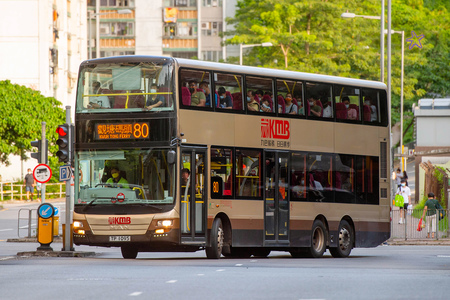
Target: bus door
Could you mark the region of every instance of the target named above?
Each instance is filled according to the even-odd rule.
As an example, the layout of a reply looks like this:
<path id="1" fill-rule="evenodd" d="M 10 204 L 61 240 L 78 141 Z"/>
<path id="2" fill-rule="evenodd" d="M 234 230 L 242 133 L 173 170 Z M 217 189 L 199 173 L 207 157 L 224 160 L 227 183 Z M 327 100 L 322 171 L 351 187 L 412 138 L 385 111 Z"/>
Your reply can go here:
<path id="1" fill-rule="evenodd" d="M 265 209 L 265 216 L 264 220 L 265 224 L 265 244 L 280 244 L 285 245 L 289 243 L 289 196 L 289 180 L 288 176 L 289 154 L 285 152 L 267 151 L 265 153 L 265 168 L 264 172 L 265 178 L 265 191 L 264 195 Z"/>
<path id="2" fill-rule="evenodd" d="M 181 201 L 180 206 L 181 242 L 184 244 L 205 244 L 206 220 L 206 148 L 188 148 L 182 147 L 181 165 L 181 169 L 179 173 L 181 177 L 180 197 Z"/>

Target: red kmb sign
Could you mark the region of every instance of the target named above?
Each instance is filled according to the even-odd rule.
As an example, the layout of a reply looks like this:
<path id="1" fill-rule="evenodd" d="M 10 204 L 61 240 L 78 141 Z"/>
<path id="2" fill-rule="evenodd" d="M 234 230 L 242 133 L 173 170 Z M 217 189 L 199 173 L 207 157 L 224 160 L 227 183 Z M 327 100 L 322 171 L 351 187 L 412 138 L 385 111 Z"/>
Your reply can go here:
<path id="1" fill-rule="evenodd" d="M 261 138 L 277 139 L 281 139 L 286 140 L 290 138 L 290 125 L 289 121 L 285 120 L 270 119 L 266 118 L 262 118 L 261 121 Z"/>

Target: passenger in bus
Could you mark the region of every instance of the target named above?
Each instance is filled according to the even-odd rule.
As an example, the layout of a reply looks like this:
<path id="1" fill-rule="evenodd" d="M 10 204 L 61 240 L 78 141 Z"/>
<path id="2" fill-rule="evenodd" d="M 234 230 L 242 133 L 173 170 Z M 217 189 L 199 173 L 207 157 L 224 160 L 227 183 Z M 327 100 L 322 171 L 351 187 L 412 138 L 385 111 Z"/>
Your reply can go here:
<path id="1" fill-rule="evenodd" d="M 233 107 L 233 105 L 231 97 L 227 95 L 226 90 L 224 87 L 220 87 L 218 90 L 219 98 L 218 108 L 228 109 L 232 109 Z"/>
<path id="2" fill-rule="evenodd" d="M 329 101 L 327 96 L 322 96 L 320 100 L 322 104 L 323 110 L 323 117 L 326 118 L 331 118 L 332 116 L 332 109 Z"/>
<path id="3" fill-rule="evenodd" d="M 263 98 L 263 94 L 264 95 L 263 91 L 260 89 L 259 89 L 255 91 L 255 95 L 259 98 L 257 99 L 260 99 L 260 102 Z"/>
<path id="4" fill-rule="evenodd" d="M 265 95 L 262 99 L 260 108 L 260 112 L 272 112 L 272 110 L 270 106 L 269 97 Z"/>
<path id="5" fill-rule="evenodd" d="M 257 101 L 255 99 L 255 95 L 253 91 L 249 90 L 248 92 L 247 90 L 247 107 L 249 111 L 254 111 L 258 112 L 259 110 L 259 105 Z"/>
<path id="6" fill-rule="evenodd" d="M 377 120 L 377 110 L 376 106 L 372 104 L 372 100 L 370 96 L 367 96 L 366 95 L 364 104 L 368 106 L 370 109 L 370 121 L 372 122 L 376 122 Z"/>
<path id="7" fill-rule="evenodd" d="M 187 168 L 183 168 L 181 171 L 181 185 L 182 187 L 186 187 L 188 183 L 188 181 L 190 174 L 190 170 Z"/>
<path id="8" fill-rule="evenodd" d="M 203 108 L 206 104 L 206 97 L 204 93 L 204 92 L 198 90 L 197 83 L 195 80 L 193 80 L 189 82 L 189 90 L 191 94 L 191 106 L 203 106 Z"/>
<path id="9" fill-rule="evenodd" d="M 154 108 L 162 106 L 165 106 L 165 98 L 163 95 L 159 94 L 157 94 L 159 91 L 156 84 L 153 84 L 151 87 L 150 92 L 151 94 L 148 99 L 146 103 L 146 108 L 150 110 L 151 110 Z"/>
<path id="10" fill-rule="evenodd" d="M 96 109 L 101 108 L 110 108 L 110 102 L 108 97 L 106 96 L 100 96 L 100 86 L 101 88 L 100 82 L 96 81 L 95 80 L 92 84 L 92 90 L 91 94 L 95 95 L 97 96 L 91 96 L 89 100 L 88 108 L 92 108 Z"/>
<path id="11" fill-rule="evenodd" d="M 106 184 L 110 184 L 113 187 L 125 188 L 129 188 L 129 185 L 127 180 L 123 177 L 122 176 L 121 172 L 118 167 L 113 167 L 111 170 L 111 174 L 112 178 L 109 178 L 106 182 Z"/>
<path id="12" fill-rule="evenodd" d="M 321 117 L 322 113 L 322 110 L 320 106 L 316 104 L 317 98 L 314 96 L 310 96 L 308 99 L 308 100 L 310 107 L 310 116 L 312 113 L 312 116 Z"/>
<path id="13" fill-rule="evenodd" d="M 206 99 L 205 105 L 208 107 L 211 107 L 211 95 L 209 85 L 209 83 L 205 81 L 203 81 L 199 84 L 200 90 L 201 88 L 204 92 Z M 215 97 L 214 97 L 216 101 L 215 103 L 217 103 L 217 96 L 215 93 Z"/>
<path id="14" fill-rule="evenodd" d="M 285 99 L 285 113 L 287 114 L 291 114 L 295 115 L 298 113 L 298 109 L 297 105 L 295 105 L 292 101 L 293 99 L 292 94 L 288 93 L 287 92 Z"/>
<path id="15" fill-rule="evenodd" d="M 357 113 L 356 109 L 350 107 L 350 100 L 348 96 L 344 96 L 342 99 L 342 103 L 344 103 L 346 107 L 348 116 L 347 115 L 347 119 L 352 120 L 357 120 Z"/>

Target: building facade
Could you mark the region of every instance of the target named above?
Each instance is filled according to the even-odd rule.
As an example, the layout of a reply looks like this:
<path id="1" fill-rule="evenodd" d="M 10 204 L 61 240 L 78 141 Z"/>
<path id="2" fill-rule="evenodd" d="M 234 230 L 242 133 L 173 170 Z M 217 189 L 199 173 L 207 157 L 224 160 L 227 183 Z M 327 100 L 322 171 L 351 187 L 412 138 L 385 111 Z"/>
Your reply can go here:
<path id="1" fill-rule="evenodd" d="M 103 0 L 89 0 L 88 5 L 88 51 L 91 58 L 119 55 L 164 55 L 183 58 L 192 58 L 211 61 L 223 61 L 227 56 L 227 47 L 223 46 L 224 38 L 220 36 L 226 27 L 226 18 L 234 15 L 236 0 Z M 234 56 L 238 55 L 236 51 L 231 51 Z"/>

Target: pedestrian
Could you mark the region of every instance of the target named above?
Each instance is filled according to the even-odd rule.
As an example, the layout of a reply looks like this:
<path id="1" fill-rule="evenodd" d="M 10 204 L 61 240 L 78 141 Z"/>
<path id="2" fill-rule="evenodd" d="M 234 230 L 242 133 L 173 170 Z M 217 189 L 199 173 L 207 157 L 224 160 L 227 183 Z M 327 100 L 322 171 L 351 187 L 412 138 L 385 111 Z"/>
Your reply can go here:
<path id="1" fill-rule="evenodd" d="M 397 187 L 400 188 L 401 186 L 401 179 L 403 178 L 403 174 L 401 172 L 400 168 L 398 168 L 395 174 L 395 178 L 394 178 L 396 181 Z"/>
<path id="2" fill-rule="evenodd" d="M 434 193 L 430 192 L 429 194 L 428 192 L 428 199 L 425 203 L 424 210 L 423 209 L 422 220 L 426 214 L 427 238 L 430 238 L 430 232 L 433 239 L 435 237 L 436 227 L 436 210 L 439 205 L 438 201 L 435 197 Z"/>
<path id="3" fill-rule="evenodd" d="M 36 182 L 37 199 L 40 203 L 41 201 L 41 196 L 42 198 L 41 189 L 41 185 L 43 185 L 39 182 Z"/>
<path id="4" fill-rule="evenodd" d="M 403 224 L 405 223 L 406 213 L 405 213 L 411 200 L 411 192 L 409 187 L 407 186 L 406 185 L 406 179 L 402 178 L 401 180 L 401 184 L 396 193 L 402 195 L 404 202 L 403 207 L 400 207 L 400 217 L 399 224 Z"/>
<path id="5" fill-rule="evenodd" d="M 30 168 L 28 168 L 28 172 L 25 177 L 24 181 L 24 185 L 26 189 L 26 192 L 27 202 L 33 201 L 33 199 L 35 183 L 34 177 Z M 31 195 L 31 200 L 30 197 L 30 193 Z"/>
<path id="6" fill-rule="evenodd" d="M 407 187 L 408 185 L 408 176 L 406 170 L 404 170 L 403 173 L 403 179 L 405 179 L 406 185 Z"/>

